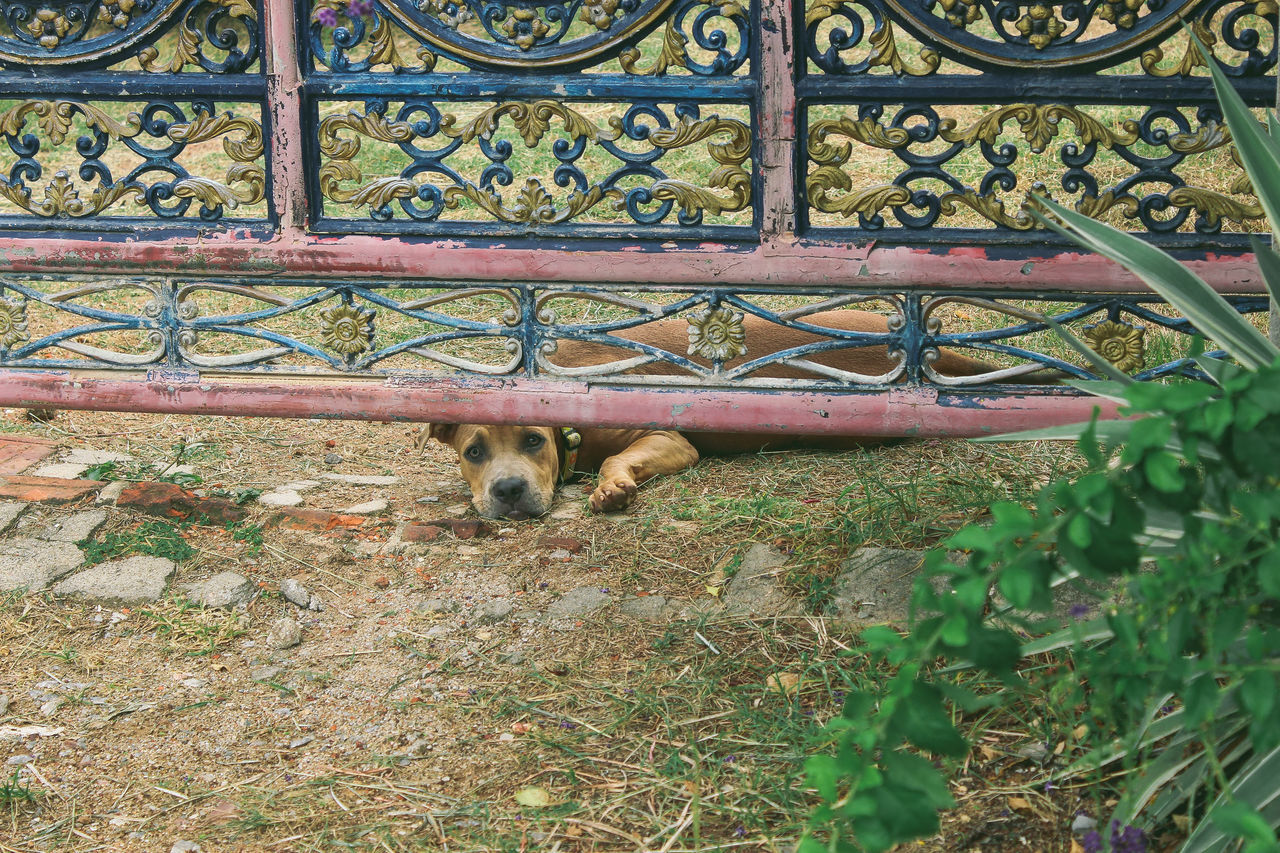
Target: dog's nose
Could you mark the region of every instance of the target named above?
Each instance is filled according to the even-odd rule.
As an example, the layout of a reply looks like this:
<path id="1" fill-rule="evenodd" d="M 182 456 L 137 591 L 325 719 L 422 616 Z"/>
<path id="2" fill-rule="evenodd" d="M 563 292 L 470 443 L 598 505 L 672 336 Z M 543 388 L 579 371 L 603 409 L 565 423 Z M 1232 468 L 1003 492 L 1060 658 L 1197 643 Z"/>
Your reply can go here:
<path id="1" fill-rule="evenodd" d="M 494 498 L 508 505 L 514 505 L 526 492 L 526 483 L 523 479 L 516 477 L 509 477 L 495 481 L 491 487 L 491 493 Z"/>

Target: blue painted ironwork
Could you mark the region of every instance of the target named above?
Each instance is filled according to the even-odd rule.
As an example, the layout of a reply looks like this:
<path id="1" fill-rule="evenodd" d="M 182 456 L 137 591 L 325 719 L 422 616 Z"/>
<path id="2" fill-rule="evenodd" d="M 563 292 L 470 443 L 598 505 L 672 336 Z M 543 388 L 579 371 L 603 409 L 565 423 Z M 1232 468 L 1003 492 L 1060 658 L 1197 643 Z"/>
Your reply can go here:
<path id="1" fill-rule="evenodd" d="M 1160 312 L 1152 296 L 1091 296 L 1036 292 L 1002 294 L 1000 298 L 973 292 L 866 292 L 833 296 L 821 289 L 799 288 L 782 297 L 763 288 L 642 289 L 500 283 L 443 286 L 440 281 L 330 283 L 313 280 L 276 281 L 269 289 L 234 279 L 150 279 L 140 277 L 110 282 L 55 283 L 12 278 L 0 280 L 0 367 L 126 369 L 153 367 L 252 373 L 264 368 L 295 373 L 316 367 L 348 373 L 469 374 L 604 381 L 625 385 L 816 389 L 883 389 L 900 382 L 944 388 L 1013 382 L 1043 367 L 1081 378 L 1096 377 L 1090 368 L 1047 333 L 1045 317 L 1077 330 L 1105 354 L 1109 347 L 1089 334 L 1105 322 L 1108 335 L 1134 338 L 1129 369 L 1140 380 L 1193 371 L 1186 357 L 1195 331 L 1186 321 Z M 819 354 L 858 348 L 887 348 L 891 364 L 883 375 L 859 375 L 812 361 Z M 814 314 L 853 305 L 877 308 L 887 315 L 886 333 L 833 330 Z M 754 336 L 742 334 L 744 315 L 812 335 L 814 340 L 779 352 L 758 351 Z M 690 350 L 670 351 L 628 337 L 646 324 L 673 319 L 688 323 Z M 988 360 L 992 371 L 974 376 L 950 376 L 937 372 L 933 363 L 943 348 Z M 557 352 L 563 342 L 583 342 L 608 347 L 608 359 L 587 367 L 559 362 Z M 759 378 L 762 368 L 786 365 L 808 375 L 794 379 Z M 1237 297 L 1236 308 L 1246 314 L 1266 311 L 1266 300 Z M 985 323 L 953 314 L 955 309 L 989 315 Z M 1145 332 L 1160 343 L 1136 341 Z"/>

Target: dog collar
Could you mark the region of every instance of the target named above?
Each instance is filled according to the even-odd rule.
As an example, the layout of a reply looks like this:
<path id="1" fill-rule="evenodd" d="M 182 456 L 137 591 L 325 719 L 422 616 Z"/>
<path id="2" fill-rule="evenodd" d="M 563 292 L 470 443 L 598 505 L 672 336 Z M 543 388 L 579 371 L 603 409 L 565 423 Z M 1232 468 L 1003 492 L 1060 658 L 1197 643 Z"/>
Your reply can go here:
<path id="1" fill-rule="evenodd" d="M 573 427 L 559 427 L 559 433 L 563 441 L 564 457 L 559 477 L 560 484 L 566 482 L 573 476 L 582 440 L 581 434 Z"/>

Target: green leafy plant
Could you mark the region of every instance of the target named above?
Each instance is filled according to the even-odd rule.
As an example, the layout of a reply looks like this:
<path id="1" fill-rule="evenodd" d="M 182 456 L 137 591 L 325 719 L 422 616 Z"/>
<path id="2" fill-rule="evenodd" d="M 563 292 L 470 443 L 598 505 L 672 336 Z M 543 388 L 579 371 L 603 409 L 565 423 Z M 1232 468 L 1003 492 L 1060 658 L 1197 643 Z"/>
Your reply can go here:
<path id="1" fill-rule="evenodd" d="M 799 851 L 881 849 L 938 831 L 938 811 L 951 803 L 942 772 L 917 750 L 944 758 L 963 756 L 968 747 L 953 717 L 1019 695 L 1078 709 L 1086 722 L 1088 750 L 1066 773 L 1108 772 L 1120 796 L 1111 818 L 1082 840 L 1087 851 L 1145 851 L 1150 838 L 1180 840 L 1181 851 L 1280 851 L 1274 828 L 1280 824 L 1280 479 L 1280 351 L 1212 289 L 1176 260 L 1143 241 L 1040 198 L 1040 221 L 1132 270 L 1217 344 L 1225 355 L 1195 354 L 1192 363 L 1207 380 L 1137 384 L 1061 331 L 1108 379 L 1073 383 L 1084 391 L 1120 402 L 1127 419 L 1024 433 L 1020 438 L 1075 438 L 1090 467 L 1083 475 L 1049 484 L 1029 506 L 1007 501 L 992 505 L 990 525 L 966 527 L 942 544 L 967 555 L 959 568 L 935 552 L 913 591 L 916 620 L 906 636 L 883 626 L 862 633 L 863 648 L 897 669 L 879 688 L 847 695 L 842 713 L 827 729 L 831 751 L 807 759 L 807 778 L 820 800 Z M 1218 68 L 1211 67 L 1223 112 L 1255 190 L 1273 224 L 1280 224 L 1280 145 L 1259 126 Z M 1070 584 L 1098 597 L 1101 616 L 1088 621 L 1088 606 L 1073 608 L 1070 624 L 1042 639 L 1026 641 L 1053 611 L 1055 586 Z M 1006 685 L 1002 693 L 981 697 L 957 684 L 954 674 L 968 667 L 986 671 Z M 1261 273 L 1274 300 L 1280 295 L 1280 254 L 1255 241 Z M 1071 667 L 1025 667 L 1028 657 L 1047 654 L 1070 657 Z"/>

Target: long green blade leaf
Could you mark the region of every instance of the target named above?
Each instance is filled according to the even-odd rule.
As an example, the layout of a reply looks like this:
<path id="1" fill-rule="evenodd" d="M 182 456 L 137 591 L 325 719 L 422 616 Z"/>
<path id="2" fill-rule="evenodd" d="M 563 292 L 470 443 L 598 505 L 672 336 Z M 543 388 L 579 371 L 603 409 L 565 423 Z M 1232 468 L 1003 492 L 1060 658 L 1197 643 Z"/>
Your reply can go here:
<path id="1" fill-rule="evenodd" d="M 1125 266 L 1179 311 L 1201 331 L 1219 343 L 1233 356 L 1249 367 L 1257 369 L 1271 364 L 1280 353 L 1255 327 L 1242 317 L 1212 288 L 1177 260 L 1139 238 L 1099 222 L 1042 197 L 1037 197 L 1038 202 L 1054 215 L 1048 216 L 1032 207 L 1032 214 L 1047 226 L 1088 248 Z"/>

